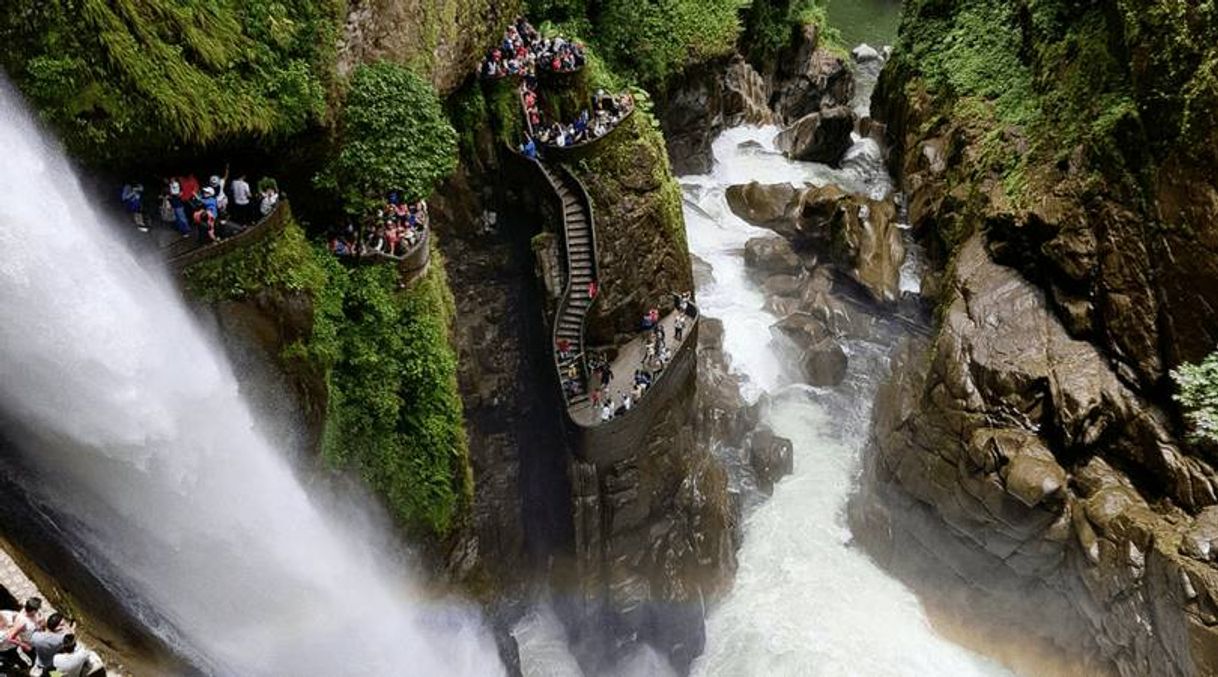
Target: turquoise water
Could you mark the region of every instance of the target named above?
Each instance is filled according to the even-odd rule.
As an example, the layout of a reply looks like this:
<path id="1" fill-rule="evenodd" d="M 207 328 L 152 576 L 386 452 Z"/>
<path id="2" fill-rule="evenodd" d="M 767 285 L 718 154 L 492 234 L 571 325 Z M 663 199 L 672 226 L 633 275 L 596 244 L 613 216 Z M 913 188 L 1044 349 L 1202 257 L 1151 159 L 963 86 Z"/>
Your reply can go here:
<path id="1" fill-rule="evenodd" d="M 896 38 L 901 6 L 900 0 L 827 0 L 827 8 L 830 25 L 840 31 L 846 45 L 853 46 L 864 42 L 876 47 L 892 44 Z"/>

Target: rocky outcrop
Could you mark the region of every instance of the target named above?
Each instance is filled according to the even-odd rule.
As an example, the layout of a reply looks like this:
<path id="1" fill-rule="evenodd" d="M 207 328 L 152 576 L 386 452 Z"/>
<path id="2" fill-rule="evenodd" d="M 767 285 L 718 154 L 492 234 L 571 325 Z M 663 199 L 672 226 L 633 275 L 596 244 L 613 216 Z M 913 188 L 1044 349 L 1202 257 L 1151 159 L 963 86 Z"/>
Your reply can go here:
<path id="1" fill-rule="evenodd" d="M 626 119 L 612 136 L 601 141 L 594 155 L 583 160 L 574 172 L 583 183 L 591 200 L 596 229 L 596 248 L 600 278 L 599 293 L 588 317 L 588 342 L 594 344 L 613 344 L 636 333 L 640 317 L 650 308 L 670 305 L 671 293 L 693 290 L 692 271 L 686 243 L 680 192 L 669 166 L 663 138 L 649 114 L 641 110 Z"/>
<path id="2" fill-rule="evenodd" d="M 799 118 L 775 138 L 775 145 L 791 159 L 812 162 L 818 162 L 838 166 L 852 144 L 852 136 L 856 121 L 855 113 L 847 106 L 836 106 L 811 113 Z"/>
<path id="3" fill-rule="evenodd" d="M 797 28 L 791 43 L 777 60 L 774 74 L 771 106 L 780 120 L 789 123 L 827 108 L 849 105 L 854 92 L 854 78 L 849 66 L 842 58 L 820 45 L 820 32 L 818 26 L 809 24 Z"/>
<path id="4" fill-rule="evenodd" d="M 475 72 L 487 48 L 497 42 L 507 24 L 523 11 L 523 3 L 519 0 L 353 0 L 347 4 L 348 14 L 338 49 L 338 73 L 345 76 L 359 64 L 385 60 L 409 64 L 426 74 L 439 93 L 450 94 Z"/>
<path id="5" fill-rule="evenodd" d="M 773 122 L 773 115 L 769 106 L 770 91 L 767 82 L 743 58 L 736 56 L 726 63 L 720 60 L 693 66 L 672 81 L 656 102 L 674 172 L 678 174 L 696 174 L 708 172 L 712 166 L 711 142 L 725 129 L 743 124 L 763 125 Z"/>
<path id="6" fill-rule="evenodd" d="M 965 605 L 986 610 L 997 626 L 1010 622 L 1093 664 L 1116 667 L 1122 674 L 1208 674 L 1218 670 L 1218 625 L 1215 620 L 1218 571 L 1203 546 L 1216 500 L 1212 466 L 1175 444 L 1168 416 L 1125 386 L 1104 356 L 1092 344 L 1072 338 L 1049 310 L 1045 295 L 1016 271 L 993 262 L 978 235 L 962 245 L 945 288 L 942 325 L 925 360 L 915 345 L 877 397 L 877 417 L 860 496 L 851 503 L 851 517 L 857 535 L 883 562 L 916 581 L 956 586 Z M 1144 619 L 1154 619 L 1154 632 L 1148 634 Z"/>
<path id="7" fill-rule="evenodd" d="M 644 641 L 665 654 L 679 674 L 685 674 L 704 645 L 703 602 L 725 592 L 735 567 L 734 508 L 728 494 L 726 473 L 697 434 L 694 425 L 704 414 L 699 411 L 698 379 L 691 369 L 675 397 L 659 411 L 642 443 L 623 459 L 608 464 L 572 459 L 570 469 L 574 508 L 576 566 L 580 601 L 568 612 L 577 653 L 586 669 L 596 673 L 622 656 L 622 645 Z M 731 400 L 712 393 L 715 403 L 728 404 Z M 735 418 L 740 410 L 724 412 Z M 594 457 L 595 448 L 582 452 Z"/>
<path id="8" fill-rule="evenodd" d="M 774 230 L 792 242 L 796 251 L 813 253 L 827 260 L 856 282 L 876 302 L 894 302 L 900 298 L 900 271 L 905 259 L 905 246 L 897 221 L 896 207 L 891 200 L 873 200 L 848 193 L 833 185 L 796 189 L 787 184 L 765 185 L 754 183 L 729 187 L 726 193 L 728 204 L 737 215 L 753 224 Z M 746 245 L 746 263 L 764 272 L 787 273 L 798 270 L 784 262 L 785 249 L 763 238 L 756 238 Z"/>
<path id="9" fill-rule="evenodd" d="M 772 495 L 774 486 L 777 481 L 793 472 L 793 446 L 790 440 L 776 435 L 769 428 L 763 427 L 757 429 L 751 436 L 749 444 L 749 461 L 761 491 L 767 495 Z"/>

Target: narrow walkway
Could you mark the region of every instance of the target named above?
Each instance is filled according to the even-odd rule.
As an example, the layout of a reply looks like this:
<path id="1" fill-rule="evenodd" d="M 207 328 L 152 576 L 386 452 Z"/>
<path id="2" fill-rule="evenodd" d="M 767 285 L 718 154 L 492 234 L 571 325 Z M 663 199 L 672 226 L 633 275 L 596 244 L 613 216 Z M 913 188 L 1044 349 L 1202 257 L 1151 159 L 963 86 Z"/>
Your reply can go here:
<path id="1" fill-rule="evenodd" d="M 617 357 L 610 366 L 613 376 L 607 391 L 613 402 L 615 409 L 619 405 L 622 394 L 631 392 L 635 384 L 634 377 L 636 369 L 644 368 L 645 340 L 650 332 L 641 332 L 638 336 L 620 348 Z M 675 330 L 675 322 L 681 311 L 673 310 L 660 321 L 665 329 L 666 343 L 671 355 L 675 356 L 677 352 L 689 335 L 693 321 L 687 317 L 686 329 L 681 341 L 676 341 Z M 585 426 L 600 424 L 600 410 L 584 397 L 578 404 L 573 402 L 569 413 L 576 423 Z M 653 388 L 665 372 L 653 373 Z M 591 376 L 593 388 L 600 386 L 599 377 Z M 645 391 L 640 402 L 646 402 L 649 393 Z"/>
<path id="2" fill-rule="evenodd" d="M 596 278 L 596 256 L 591 215 L 582 199 L 582 189 L 574 178 L 565 170 L 550 167 L 539 161 L 538 164 L 562 202 L 568 276 L 566 287 L 555 318 L 552 350 L 560 378 L 572 361 L 577 361 L 581 377 L 586 375 L 586 348 L 584 340 L 584 325 L 593 301 L 590 286 Z M 558 347 L 561 341 L 569 344 L 574 357 L 566 361 L 558 361 Z M 574 405 L 587 402 L 587 393 L 572 397 L 569 404 Z"/>

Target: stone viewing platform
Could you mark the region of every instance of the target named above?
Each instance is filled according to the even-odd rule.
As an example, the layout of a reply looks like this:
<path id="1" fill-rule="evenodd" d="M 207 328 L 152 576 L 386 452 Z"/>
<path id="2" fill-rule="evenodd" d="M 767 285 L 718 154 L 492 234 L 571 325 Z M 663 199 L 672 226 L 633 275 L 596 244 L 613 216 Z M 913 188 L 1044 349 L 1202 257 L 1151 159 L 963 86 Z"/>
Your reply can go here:
<path id="1" fill-rule="evenodd" d="M 233 236 L 211 243 L 199 244 L 193 236 L 180 238 L 163 248 L 170 268 L 179 273 L 190 266 L 232 251 L 238 248 L 259 242 L 282 231 L 290 220 L 290 210 L 285 199 L 280 199 L 266 216 Z"/>

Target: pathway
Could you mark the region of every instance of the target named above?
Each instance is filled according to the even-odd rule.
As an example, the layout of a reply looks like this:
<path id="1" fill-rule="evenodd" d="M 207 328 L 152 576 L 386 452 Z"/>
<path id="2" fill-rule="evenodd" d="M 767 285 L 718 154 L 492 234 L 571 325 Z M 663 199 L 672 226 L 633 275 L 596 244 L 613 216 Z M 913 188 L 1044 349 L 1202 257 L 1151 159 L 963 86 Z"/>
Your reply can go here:
<path id="1" fill-rule="evenodd" d="M 611 365 L 614 380 L 609 384 L 608 393 L 613 399 L 615 407 L 620 403 L 620 395 L 631 391 L 634 386 L 634 371 L 642 366 L 645 350 L 645 339 L 648 333 L 642 333 L 620 348 L 617 357 Z M 570 415 L 577 424 L 585 426 L 600 424 L 600 408 L 593 407 L 586 397 L 570 407 Z M 684 341 L 675 341 L 675 321 L 681 311 L 672 310 L 662 320 L 666 338 L 666 344 L 671 355 L 675 356 Z M 688 339 L 689 333 L 694 323 L 692 318 L 687 317 L 684 339 Z M 653 387 L 663 373 L 653 375 Z M 599 377 L 593 376 L 592 380 L 595 385 L 600 385 Z M 645 392 L 641 400 L 645 402 L 649 394 Z"/>

